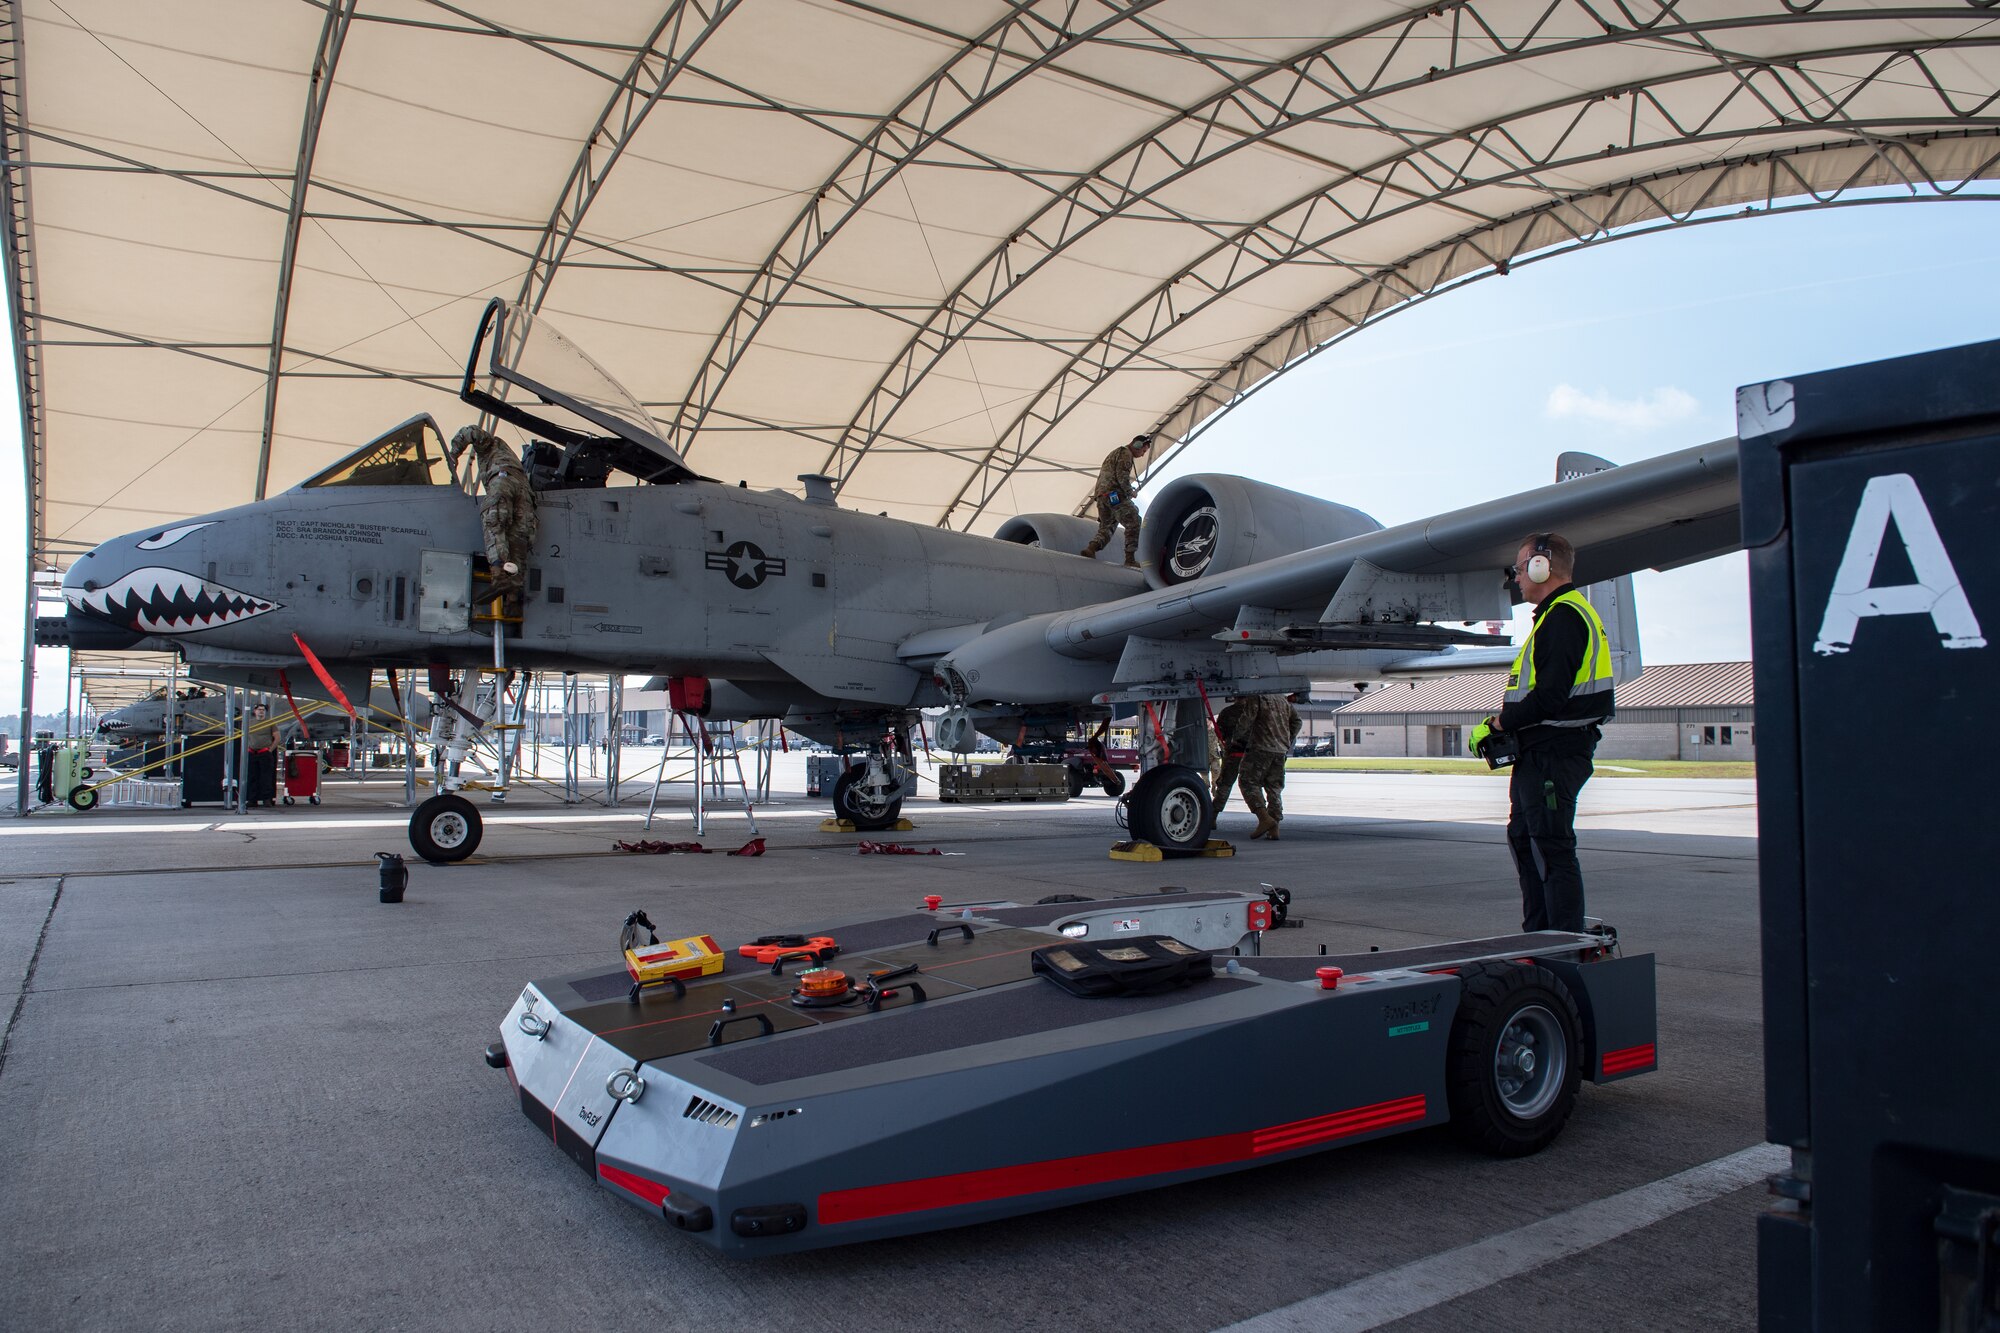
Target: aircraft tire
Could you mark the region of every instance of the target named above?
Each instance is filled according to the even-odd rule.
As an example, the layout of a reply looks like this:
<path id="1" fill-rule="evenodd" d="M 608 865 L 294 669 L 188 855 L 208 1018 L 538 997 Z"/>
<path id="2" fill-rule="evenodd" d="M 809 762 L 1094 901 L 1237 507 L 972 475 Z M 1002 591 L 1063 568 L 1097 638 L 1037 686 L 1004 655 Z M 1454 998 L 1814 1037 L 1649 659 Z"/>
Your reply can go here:
<path id="1" fill-rule="evenodd" d="M 479 845 L 483 832 L 481 819 L 475 807 L 463 797 L 452 793 L 443 793 L 427 799 L 418 806 L 410 822 L 409 837 L 412 847 L 424 861 L 436 864 L 454 863 L 469 857 Z"/>
<path id="2" fill-rule="evenodd" d="M 1464 967 L 1459 974 L 1461 992 L 1447 1050 L 1447 1093 L 1453 1131 L 1470 1146 L 1498 1157 L 1524 1156 L 1541 1150 L 1557 1137 L 1575 1107 L 1582 1070 L 1581 1021 L 1574 1000 L 1560 978 L 1547 968 L 1519 963 L 1482 963 Z"/>
<path id="3" fill-rule="evenodd" d="M 859 831 L 878 831 L 892 828 L 899 819 L 902 800 L 900 796 L 879 805 L 868 804 L 856 789 L 866 772 L 866 765 L 854 765 L 841 774 L 833 787 L 832 800 L 836 817 L 851 821 Z"/>
<path id="4" fill-rule="evenodd" d="M 92 787 L 77 787 L 72 789 L 67 798 L 68 804 L 77 811 L 85 811 L 95 808 L 99 801 L 99 793 Z"/>
<path id="5" fill-rule="evenodd" d="M 1144 773 L 1125 799 L 1128 818 L 1127 826 L 1133 837 L 1169 852 L 1194 852 L 1204 848 L 1213 826 L 1212 800 L 1205 775 L 1186 765 L 1164 764 Z"/>

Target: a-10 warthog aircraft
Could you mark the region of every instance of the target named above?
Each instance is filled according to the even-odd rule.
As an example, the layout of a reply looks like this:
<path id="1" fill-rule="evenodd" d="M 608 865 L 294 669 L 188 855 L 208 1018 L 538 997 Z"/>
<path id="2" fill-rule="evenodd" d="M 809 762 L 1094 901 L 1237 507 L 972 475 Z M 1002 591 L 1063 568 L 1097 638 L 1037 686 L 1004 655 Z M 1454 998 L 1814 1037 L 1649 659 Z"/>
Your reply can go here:
<path id="1" fill-rule="evenodd" d="M 1728 439 L 1387 529 L 1355 509 L 1235 476 L 1187 475 L 1159 489 L 1144 525 L 1139 570 L 1075 555 L 1093 528 L 1075 515 L 1019 515 L 989 538 L 841 509 L 829 478 L 803 477 L 803 496 L 698 477 L 635 399 L 545 321 L 496 300 L 481 319 L 460 395 L 467 404 L 520 430 L 538 521 L 516 617 L 482 595 L 488 562 L 479 500 L 456 472 L 430 416 L 406 421 L 300 485 L 268 499 L 105 542 L 66 571 L 67 631 L 76 641 L 171 643 L 200 677 L 271 687 L 280 671 L 361 697 L 373 667 L 423 667 L 444 698 L 430 731 L 439 788 L 411 820 L 414 846 L 436 860 L 468 856 L 479 839 L 479 814 L 463 795 L 477 738 L 502 715 L 504 669 L 618 672 L 706 679 L 705 712 L 715 718 L 769 717 L 855 757 L 833 792 L 837 811 L 865 829 L 889 826 L 914 778 L 908 737 L 922 707 L 949 707 L 940 730 L 948 750 L 970 750 L 976 731 L 1007 741 L 1052 737 L 1135 704 L 1146 714 L 1157 761 L 1124 799 L 1132 832 L 1167 849 L 1200 848 L 1212 823 L 1205 771 L 1170 759 L 1201 737 L 1202 714 L 1173 704 L 1304 687 L 1310 679 L 1381 679 L 1505 662 L 1504 641 L 1447 627 L 1511 614 L 1501 575 L 1525 532 L 1559 529 L 1577 546 L 1579 583 L 1703 559 L 1738 546 L 1736 444 Z"/>

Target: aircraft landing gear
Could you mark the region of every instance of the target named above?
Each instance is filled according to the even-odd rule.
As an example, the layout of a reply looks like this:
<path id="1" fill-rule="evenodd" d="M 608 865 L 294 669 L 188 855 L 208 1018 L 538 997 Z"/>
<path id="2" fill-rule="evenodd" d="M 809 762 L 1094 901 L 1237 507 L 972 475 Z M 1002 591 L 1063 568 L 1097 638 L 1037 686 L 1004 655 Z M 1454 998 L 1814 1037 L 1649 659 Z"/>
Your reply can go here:
<path id="1" fill-rule="evenodd" d="M 902 773 L 893 766 L 873 758 L 852 765 L 835 781 L 832 796 L 836 817 L 851 821 L 859 831 L 877 831 L 893 828 L 900 817 L 902 802 Z"/>
<path id="2" fill-rule="evenodd" d="M 429 798 L 418 806 L 410 822 L 409 837 L 413 847 L 426 862 L 441 864 L 464 860 L 475 851 L 483 836 L 482 822 L 476 808 L 463 797 L 453 793 L 443 793 Z"/>
<path id="3" fill-rule="evenodd" d="M 1186 765 L 1164 764 L 1144 772 L 1123 802 L 1127 825 L 1135 840 L 1153 844 L 1165 852 L 1197 852 L 1205 847 L 1215 819 L 1206 775 Z"/>

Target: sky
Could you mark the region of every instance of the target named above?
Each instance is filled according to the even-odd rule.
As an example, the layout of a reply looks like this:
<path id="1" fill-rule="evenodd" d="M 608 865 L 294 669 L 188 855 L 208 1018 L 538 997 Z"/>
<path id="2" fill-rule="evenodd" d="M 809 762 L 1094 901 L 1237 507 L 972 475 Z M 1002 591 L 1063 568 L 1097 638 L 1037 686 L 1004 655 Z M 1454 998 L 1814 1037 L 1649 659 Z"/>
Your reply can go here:
<path id="1" fill-rule="evenodd" d="M 1643 235 L 1578 250 L 1467 285 L 1383 321 L 1293 367 L 1234 409 L 1159 475 L 1225 470 L 1349 504 L 1391 525 L 1549 483 L 1558 453 L 1577 448 L 1623 463 L 1733 435 L 1735 388 L 1776 378 L 2000 337 L 2000 248 L 1993 241 L 2000 200 L 1957 203 L 1909 202 L 1752 217 Z M 1635 581 L 1643 657 L 1649 663 L 1742 660 L 1750 655 L 1745 557 L 1739 554 L 1665 574 L 1642 572 Z M 0 632 L 12 644 L 0 658 L 0 714 L 18 710 L 23 588 L 18 411 L 1 412 L 0 513 L 13 540 L 0 540 Z M 37 677 L 37 712 L 61 706 L 63 654 L 44 651 Z M 13 384 L 11 349 L 0 349 L 0 383 Z"/>

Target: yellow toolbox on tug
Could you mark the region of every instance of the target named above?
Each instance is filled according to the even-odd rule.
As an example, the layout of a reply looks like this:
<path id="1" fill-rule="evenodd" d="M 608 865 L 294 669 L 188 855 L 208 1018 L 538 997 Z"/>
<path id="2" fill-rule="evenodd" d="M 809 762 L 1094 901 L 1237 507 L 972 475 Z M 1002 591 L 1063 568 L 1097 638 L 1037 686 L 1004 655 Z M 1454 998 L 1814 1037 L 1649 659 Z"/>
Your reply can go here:
<path id="1" fill-rule="evenodd" d="M 627 971 L 634 981 L 628 997 L 635 1004 L 641 991 L 653 986 L 674 985 L 678 990 L 684 981 L 714 975 L 724 968 L 725 956 L 712 936 L 701 935 L 660 942 L 652 922 L 643 911 L 635 911 L 624 921 L 619 940 Z M 646 943 L 638 943 L 641 929 L 646 933 Z"/>

